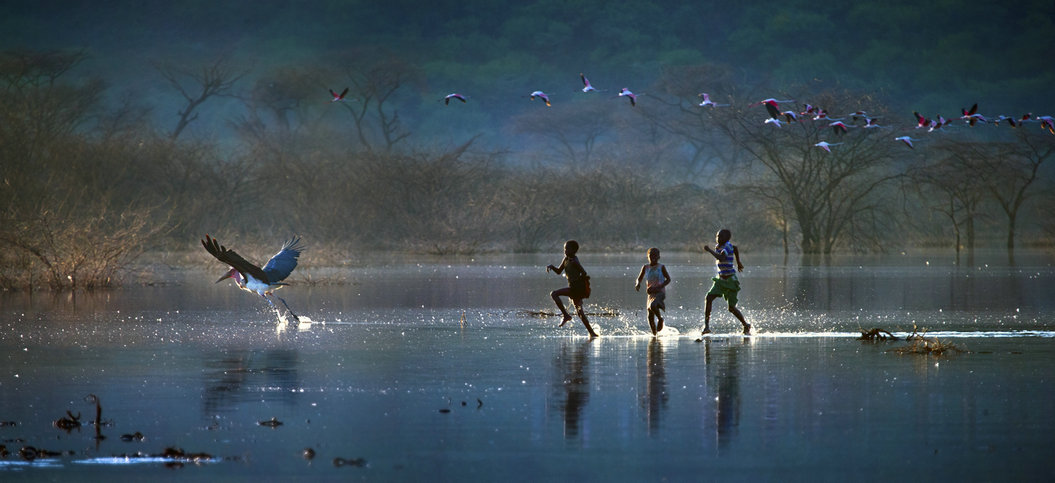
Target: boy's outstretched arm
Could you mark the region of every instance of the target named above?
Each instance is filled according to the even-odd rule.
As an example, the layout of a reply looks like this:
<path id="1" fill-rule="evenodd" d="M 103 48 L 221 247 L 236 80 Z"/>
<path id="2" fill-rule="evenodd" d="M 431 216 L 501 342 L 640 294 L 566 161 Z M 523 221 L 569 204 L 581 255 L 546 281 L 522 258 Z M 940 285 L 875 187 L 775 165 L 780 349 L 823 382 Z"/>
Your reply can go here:
<path id="1" fill-rule="evenodd" d="M 744 267 L 740 260 L 739 253 L 737 246 L 733 245 L 733 252 L 734 256 L 737 266 L 738 271 L 743 271 Z"/>
<path id="2" fill-rule="evenodd" d="M 706 252 L 710 254 L 714 257 L 719 260 L 721 259 L 721 256 L 713 249 L 708 245 L 705 245 L 704 248 Z"/>
<path id="3" fill-rule="evenodd" d="M 566 256 L 562 261 L 559 267 L 556 267 L 551 264 L 546 267 L 547 268 L 547 272 L 551 270 L 555 272 L 556 274 L 561 275 L 564 269 L 567 260 Z"/>
<path id="4" fill-rule="evenodd" d="M 643 265 L 639 274 L 636 280 L 635 287 L 635 291 L 639 291 L 641 282 L 643 280 L 646 270 L 647 265 Z"/>

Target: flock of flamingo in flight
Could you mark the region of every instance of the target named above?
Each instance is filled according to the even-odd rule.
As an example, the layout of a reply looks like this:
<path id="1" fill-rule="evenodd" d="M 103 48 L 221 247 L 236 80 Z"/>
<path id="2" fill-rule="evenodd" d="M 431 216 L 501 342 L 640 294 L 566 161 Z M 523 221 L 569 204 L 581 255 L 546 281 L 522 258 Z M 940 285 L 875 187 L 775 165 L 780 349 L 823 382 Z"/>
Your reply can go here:
<path id="1" fill-rule="evenodd" d="M 769 115 L 763 122 L 778 127 L 798 122 L 813 121 L 826 122 L 836 136 L 842 136 L 852 128 L 859 127 L 865 129 L 886 128 L 878 123 L 878 118 L 869 116 L 866 111 L 858 111 L 839 118 L 830 118 L 828 110 L 805 103 L 801 112 L 790 109 L 782 110 L 780 105 L 796 102 L 792 100 L 779 100 L 771 97 L 748 105 L 751 107 L 763 105 Z M 1038 122 L 1044 130 L 1055 135 L 1055 118 L 1049 115 L 1037 116 L 1030 113 L 1015 117 L 1002 115 L 989 119 L 978 112 L 978 105 L 974 104 L 971 108 L 963 108 L 959 120 L 972 127 L 979 123 L 999 125 L 1005 123 L 1014 128 L 1029 122 Z M 951 124 L 954 119 L 948 119 L 940 115 L 933 119 L 927 118 L 917 112 L 912 112 L 916 120 L 915 129 L 924 129 L 929 133 L 942 129 Z M 697 106 L 704 108 L 714 108 L 729 107 L 731 104 L 720 104 L 713 101 L 708 93 L 698 93 L 701 102 Z M 549 96 L 541 90 L 535 90 L 527 96 L 531 100 L 541 100 L 548 108 L 552 105 Z M 626 97 L 632 106 L 636 106 L 638 96 L 624 86 L 615 97 Z M 604 92 L 595 88 L 584 74 L 580 73 L 583 93 Z M 466 104 L 468 97 L 459 93 L 450 93 L 443 98 L 445 105 L 449 105 L 452 99 Z M 906 134 L 892 139 L 914 149 L 914 142 L 921 141 Z M 330 89 L 331 102 L 344 101 L 349 89 L 345 88 L 340 94 Z M 831 154 L 831 147 L 843 144 L 821 141 L 813 145 Z M 843 121 L 850 118 L 850 125 Z M 859 121 L 864 123 L 858 127 Z"/>

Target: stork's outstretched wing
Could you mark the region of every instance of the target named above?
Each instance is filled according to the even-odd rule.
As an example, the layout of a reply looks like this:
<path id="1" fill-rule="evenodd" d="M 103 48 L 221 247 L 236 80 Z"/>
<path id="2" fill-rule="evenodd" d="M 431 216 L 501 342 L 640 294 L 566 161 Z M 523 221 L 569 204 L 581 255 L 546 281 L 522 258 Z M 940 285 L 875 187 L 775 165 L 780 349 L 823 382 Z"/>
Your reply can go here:
<path id="1" fill-rule="evenodd" d="M 272 257 L 264 267 L 263 271 L 266 275 L 268 281 L 272 284 L 277 283 L 289 276 L 297 265 L 299 255 L 303 248 L 299 243 L 301 239 L 294 237 L 283 244 L 281 250 Z"/>
<path id="2" fill-rule="evenodd" d="M 274 283 L 262 269 L 249 262 L 233 251 L 219 244 L 218 240 L 212 239 L 209 235 L 205 235 L 205 239 L 201 240 L 203 247 L 212 255 L 221 262 L 225 263 L 245 275 L 249 275 L 259 280 Z M 296 263 L 294 257 L 294 265 Z"/>

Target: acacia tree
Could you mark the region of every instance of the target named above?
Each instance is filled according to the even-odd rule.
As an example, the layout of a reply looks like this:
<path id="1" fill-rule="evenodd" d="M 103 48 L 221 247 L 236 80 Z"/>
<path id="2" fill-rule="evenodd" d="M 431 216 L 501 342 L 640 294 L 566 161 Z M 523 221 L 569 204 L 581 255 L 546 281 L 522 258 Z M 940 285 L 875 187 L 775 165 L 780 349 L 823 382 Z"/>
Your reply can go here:
<path id="1" fill-rule="evenodd" d="M 1014 256 L 1017 220 L 1022 206 L 1031 196 L 1031 188 L 1035 187 L 1041 165 L 1055 153 L 1055 138 L 1044 131 L 1034 132 L 1021 129 L 1016 131 L 1017 143 L 1004 143 L 991 147 L 996 151 L 993 156 L 987 157 L 987 171 L 1000 174 L 1000 182 L 987 184 L 992 197 L 998 202 L 1007 219 L 1007 241 L 1006 245 L 1010 261 L 1014 262 Z"/>
<path id="2" fill-rule="evenodd" d="M 773 206 L 771 213 L 789 213 L 798 227 L 801 251 L 805 254 L 829 254 L 841 244 L 867 242 L 875 245 L 886 228 L 872 223 L 891 223 L 895 218 L 883 214 L 890 208 L 881 201 L 881 195 L 889 182 L 901 176 L 885 167 L 894 159 L 893 145 L 886 136 L 873 129 L 852 126 L 849 132 L 839 135 L 824 121 L 803 120 L 779 127 L 762 122 L 768 115 L 761 107 L 737 108 L 738 103 L 724 111 L 724 119 L 719 124 L 734 146 L 744 151 L 749 161 L 758 163 L 751 179 L 745 181 L 745 186 L 776 191 L 769 199 L 779 199 L 782 206 Z M 835 112 L 852 112 L 868 99 L 846 93 L 826 92 L 815 97 L 815 102 Z M 821 140 L 836 144 L 829 153 L 815 145 Z"/>
<path id="3" fill-rule="evenodd" d="M 984 163 L 984 157 L 979 156 L 983 146 L 959 142 L 939 144 L 933 150 L 942 153 L 935 161 L 910 169 L 906 177 L 918 193 L 920 202 L 949 220 L 955 237 L 954 244 L 958 260 L 962 247 L 967 249 L 970 264 L 973 258 L 976 236 L 976 223 L 981 215 L 981 205 L 987 195 L 988 186 L 992 183 Z"/>

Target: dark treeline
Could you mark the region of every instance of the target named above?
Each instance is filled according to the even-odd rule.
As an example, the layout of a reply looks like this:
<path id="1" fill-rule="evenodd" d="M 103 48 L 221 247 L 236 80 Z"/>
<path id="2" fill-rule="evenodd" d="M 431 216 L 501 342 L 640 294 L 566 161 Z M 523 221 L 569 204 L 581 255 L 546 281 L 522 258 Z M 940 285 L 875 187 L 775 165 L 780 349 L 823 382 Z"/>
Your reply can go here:
<path id="1" fill-rule="evenodd" d="M 437 254 L 556 249 L 566 238 L 578 238 L 593 251 L 637 249 L 655 245 L 668 250 L 699 249 L 722 226 L 733 228 L 742 247 L 816 254 L 900 250 L 926 244 L 955 250 L 1003 240 L 1011 253 L 1016 243 L 1046 243 L 1052 236 L 1050 178 L 1042 167 L 1055 151 L 1055 137 L 1034 121 L 1017 127 L 959 124 L 934 135 L 908 128 L 919 140 L 914 150 L 892 139 L 906 126 L 867 129 L 855 124 L 847 134 L 834 134 L 826 122 L 794 122 L 779 128 L 765 123 L 766 109 L 749 105 L 773 92 L 796 92 L 835 114 L 865 110 L 881 119 L 901 119 L 900 108 L 866 91 L 813 83 L 776 87 L 745 83 L 734 67 L 722 64 L 663 66 L 634 108 L 622 99 L 586 96 L 548 108 L 538 103 L 477 135 L 455 141 L 418 141 L 406 97 L 425 77 L 421 66 L 389 52 L 344 51 L 340 69 L 313 62 L 253 71 L 221 57 L 198 63 L 159 63 L 154 66 L 180 104 L 177 119 L 162 125 L 140 98 L 116 96 L 102 80 L 74 74 L 87 57 L 85 51 L 6 51 L 0 58 L 0 156 L 2 160 L 0 285 L 6 286 L 94 287 L 116 283 L 118 274 L 144 250 L 187 250 L 206 232 L 249 253 L 266 253 L 293 232 L 315 245 L 334 247 L 320 263 L 336 263 L 355 249 L 404 250 Z M 224 119 L 224 136 L 192 132 L 216 102 L 237 102 L 242 108 Z M 325 79 L 345 80 L 351 90 L 346 101 L 317 101 Z M 701 108 L 696 97 L 698 85 L 711 86 L 730 107 Z M 496 133 L 521 139 L 513 149 L 479 141 L 479 136 Z M 458 107 L 438 104 L 456 124 Z M 814 146 L 822 139 L 836 144 L 829 153 Z"/>

